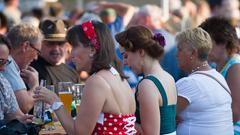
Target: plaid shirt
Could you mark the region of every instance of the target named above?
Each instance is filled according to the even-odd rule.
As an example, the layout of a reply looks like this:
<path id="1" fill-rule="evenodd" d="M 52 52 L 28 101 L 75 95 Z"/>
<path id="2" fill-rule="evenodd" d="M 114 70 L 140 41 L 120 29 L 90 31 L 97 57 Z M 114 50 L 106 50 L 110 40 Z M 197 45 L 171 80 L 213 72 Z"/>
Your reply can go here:
<path id="1" fill-rule="evenodd" d="M 0 73 L 0 120 L 4 120 L 4 116 L 10 113 L 12 113 L 16 112 L 16 111 L 18 107 L 18 106 L 15 95 L 14 94 L 14 93 L 10 84 L 4 76 Z"/>

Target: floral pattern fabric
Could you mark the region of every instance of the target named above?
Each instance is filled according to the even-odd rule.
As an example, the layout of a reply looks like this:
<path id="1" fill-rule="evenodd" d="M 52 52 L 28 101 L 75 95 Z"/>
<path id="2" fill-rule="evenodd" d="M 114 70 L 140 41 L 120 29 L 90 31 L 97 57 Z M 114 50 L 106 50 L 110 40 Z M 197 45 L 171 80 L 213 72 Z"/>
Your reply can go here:
<path id="1" fill-rule="evenodd" d="M 4 120 L 4 116 L 10 113 L 12 113 L 16 112 L 16 111 L 18 107 L 17 101 L 11 86 L 7 79 L 0 73 L 0 120 Z"/>

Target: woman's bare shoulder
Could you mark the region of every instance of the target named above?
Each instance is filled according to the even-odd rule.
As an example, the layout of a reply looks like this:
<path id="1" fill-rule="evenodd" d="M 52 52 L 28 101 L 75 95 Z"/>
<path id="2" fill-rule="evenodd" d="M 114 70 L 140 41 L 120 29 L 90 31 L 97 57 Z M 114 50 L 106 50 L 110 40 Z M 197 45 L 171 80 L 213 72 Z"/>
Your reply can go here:
<path id="1" fill-rule="evenodd" d="M 110 87 L 108 83 L 101 72 L 101 74 L 96 73 L 98 74 L 94 74 L 89 77 L 86 81 L 85 86 L 92 87 L 90 88 L 97 89 L 102 88 L 106 89 L 110 89 Z"/>

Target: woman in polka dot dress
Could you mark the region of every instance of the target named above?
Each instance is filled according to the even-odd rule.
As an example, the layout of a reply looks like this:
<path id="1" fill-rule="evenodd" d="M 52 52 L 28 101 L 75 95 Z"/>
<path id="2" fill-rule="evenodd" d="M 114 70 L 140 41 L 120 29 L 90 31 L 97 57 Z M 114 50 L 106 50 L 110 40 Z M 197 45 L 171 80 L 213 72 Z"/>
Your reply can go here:
<path id="1" fill-rule="evenodd" d="M 87 71 L 90 75 L 90 76 L 85 83 L 78 114 L 75 120 L 66 112 L 58 96 L 54 93 L 42 87 L 37 88 L 34 97 L 37 100 L 42 100 L 50 104 L 55 112 L 67 133 L 71 135 L 133 135 L 137 133 L 134 127 L 136 118 L 134 114 L 136 109 L 134 94 L 131 89 L 123 74 L 116 58 L 114 44 L 112 37 L 106 25 L 102 23 L 94 21 L 89 21 L 79 25 L 75 26 L 68 31 L 67 36 L 67 40 L 73 47 L 72 57 L 78 71 Z"/>

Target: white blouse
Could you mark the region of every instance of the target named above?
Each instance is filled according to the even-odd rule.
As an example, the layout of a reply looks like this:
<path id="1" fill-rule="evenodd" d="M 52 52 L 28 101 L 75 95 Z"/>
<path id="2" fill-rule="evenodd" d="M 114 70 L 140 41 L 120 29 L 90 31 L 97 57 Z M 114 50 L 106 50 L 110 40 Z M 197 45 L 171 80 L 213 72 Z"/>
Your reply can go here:
<path id="1" fill-rule="evenodd" d="M 233 128 L 232 111 L 231 106 L 232 100 L 230 94 L 215 80 L 205 75 L 201 74 L 190 74 L 189 76 L 181 79 L 176 83 L 178 95 L 188 100 L 189 105 L 179 114 L 183 121 L 177 126 L 177 134 L 180 135 L 233 135 Z M 215 77 L 225 86 L 228 88 L 228 86 L 223 76 L 214 69 L 207 71 L 196 71 L 199 72 L 203 72 Z"/>

